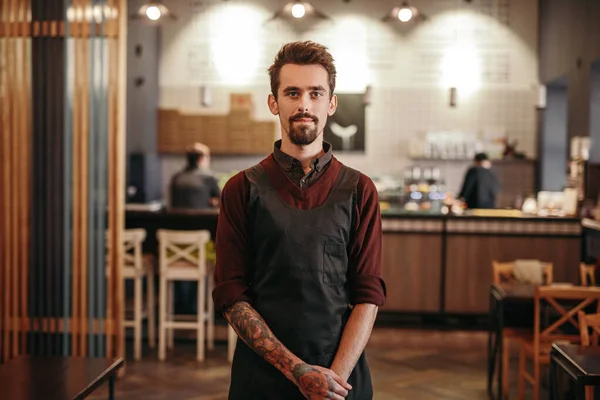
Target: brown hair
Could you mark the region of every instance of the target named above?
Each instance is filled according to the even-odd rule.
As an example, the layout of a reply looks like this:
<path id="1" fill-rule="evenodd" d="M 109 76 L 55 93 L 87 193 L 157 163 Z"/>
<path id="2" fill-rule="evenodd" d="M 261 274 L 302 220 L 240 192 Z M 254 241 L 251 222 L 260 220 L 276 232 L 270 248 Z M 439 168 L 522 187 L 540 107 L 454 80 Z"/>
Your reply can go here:
<path id="1" fill-rule="evenodd" d="M 330 92 L 330 97 L 333 96 L 336 79 L 336 70 L 333 57 L 325 46 L 311 41 L 305 41 L 303 42 L 294 42 L 286 44 L 282 47 L 276 56 L 273 63 L 268 69 L 272 94 L 277 98 L 277 94 L 280 83 L 280 70 L 284 65 L 289 64 L 309 65 L 316 64 L 320 65 L 328 72 L 328 80 Z"/>

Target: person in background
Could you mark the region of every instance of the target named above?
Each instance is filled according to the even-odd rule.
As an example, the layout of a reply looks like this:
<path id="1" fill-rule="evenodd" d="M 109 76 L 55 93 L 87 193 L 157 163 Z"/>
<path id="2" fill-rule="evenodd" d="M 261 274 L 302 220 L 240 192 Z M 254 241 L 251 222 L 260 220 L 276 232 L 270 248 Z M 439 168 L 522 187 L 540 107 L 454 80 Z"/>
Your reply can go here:
<path id="1" fill-rule="evenodd" d="M 459 197 L 466 205 L 470 209 L 491 209 L 495 208 L 496 198 L 500 188 L 498 177 L 491 171 L 491 163 L 485 153 L 477 153 L 474 158 L 474 164 L 466 173 Z"/>
<path id="2" fill-rule="evenodd" d="M 209 170 L 210 150 L 206 145 L 199 143 L 195 143 L 188 149 L 187 156 L 187 167 L 173 176 L 170 185 L 170 208 L 175 209 L 193 209 L 200 210 L 215 207 L 219 204 L 220 192 L 217 180 Z"/>
<path id="3" fill-rule="evenodd" d="M 210 151 L 208 147 L 201 143 L 195 143 L 188 148 L 187 155 L 187 166 L 172 177 L 170 185 L 170 210 L 204 210 L 218 206 L 220 197 L 220 191 L 217 180 L 209 170 Z M 175 314 L 197 314 L 197 301 L 198 285 L 192 282 L 176 281 L 174 290 Z"/>

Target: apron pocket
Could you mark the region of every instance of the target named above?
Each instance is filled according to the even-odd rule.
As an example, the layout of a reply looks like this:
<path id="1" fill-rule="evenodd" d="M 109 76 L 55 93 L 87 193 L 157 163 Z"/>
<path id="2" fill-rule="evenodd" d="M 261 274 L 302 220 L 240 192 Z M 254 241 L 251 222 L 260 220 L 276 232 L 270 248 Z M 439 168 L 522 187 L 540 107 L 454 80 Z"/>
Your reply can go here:
<path id="1" fill-rule="evenodd" d="M 323 270 L 323 281 L 325 284 L 338 285 L 344 285 L 346 280 L 347 260 L 346 245 L 341 243 L 326 241 L 324 247 Z"/>

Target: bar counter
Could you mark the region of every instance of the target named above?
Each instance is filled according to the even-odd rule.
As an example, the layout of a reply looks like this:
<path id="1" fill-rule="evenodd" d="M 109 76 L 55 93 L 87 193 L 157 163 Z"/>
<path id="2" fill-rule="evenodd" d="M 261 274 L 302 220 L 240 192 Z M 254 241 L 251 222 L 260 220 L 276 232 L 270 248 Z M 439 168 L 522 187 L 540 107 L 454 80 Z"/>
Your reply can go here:
<path id="1" fill-rule="evenodd" d="M 387 302 L 381 311 L 401 313 L 458 315 L 485 315 L 489 308 L 489 286 L 492 280 L 491 264 L 493 260 L 508 261 L 519 259 L 538 259 L 554 263 L 554 281 L 578 283 L 578 267 L 582 254 L 582 223 L 578 218 L 449 216 L 430 214 L 387 211 L 382 213 L 383 241 L 383 262 L 382 273 L 387 285 Z M 156 229 L 174 229 L 179 230 L 208 229 L 214 239 L 218 217 L 218 210 L 202 211 L 126 211 L 126 228 L 144 228 L 148 231 L 143 251 L 153 253 L 157 252 Z"/>
<path id="2" fill-rule="evenodd" d="M 382 213 L 383 222 L 383 275 L 388 285 L 387 302 L 382 311 L 463 315 L 488 313 L 489 309 L 489 286 L 492 281 L 492 261 L 511 261 L 517 259 L 536 259 L 554 263 L 554 281 L 578 283 L 578 268 L 581 256 L 581 220 L 573 218 L 511 217 L 451 216 L 399 213 Z"/>

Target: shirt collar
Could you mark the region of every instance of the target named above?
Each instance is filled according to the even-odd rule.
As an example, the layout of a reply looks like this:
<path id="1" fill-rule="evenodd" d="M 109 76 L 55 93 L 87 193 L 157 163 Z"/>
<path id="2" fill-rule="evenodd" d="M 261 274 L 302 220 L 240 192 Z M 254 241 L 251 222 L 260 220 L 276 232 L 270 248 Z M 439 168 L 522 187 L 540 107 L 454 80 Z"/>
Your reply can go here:
<path id="1" fill-rule="evenodd" d="M 281 150 L 281 140 L 277 140 L 274 145 L 273 155 L 276 162 L 281 167 L 285 170 L 289 172 L 295 165 L 301 165 L 300 161 L 289 155 L 285 153 Z M 325 154 L 318 158 L 312 161 L 312 168 L 317 171 L 319 171 L 327 165 L 331 160 L 333 155 L 332 152 L 332 147 L 330 143 L 323 141 L 323 150 Z"/>

